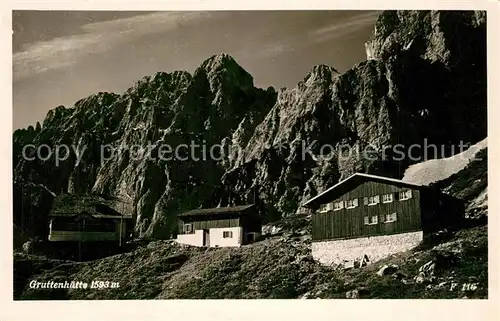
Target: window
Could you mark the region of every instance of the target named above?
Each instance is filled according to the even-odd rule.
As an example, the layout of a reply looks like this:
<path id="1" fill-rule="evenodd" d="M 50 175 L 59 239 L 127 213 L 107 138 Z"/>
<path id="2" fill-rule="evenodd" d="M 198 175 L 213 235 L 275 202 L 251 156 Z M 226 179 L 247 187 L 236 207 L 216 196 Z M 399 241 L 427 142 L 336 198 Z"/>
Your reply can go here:
<path id="1" fill-rule="evenodd" d="M 346 203 L 346 207 L 347 209 L 354 208 L 358 206 L 358 199 L 351 199 L 353 200 L 348 200 Z"/>
<path id="2" fill-rule="evenodd" d="M 393 202 L 393 195 L 392 193 L 390 194 L 386 194 L 382 196 L 382 202 L 385 203 L 389 203 Z"/>
<path id="3" fill-rule="evenodd" d="M 223 231 L 223 238 L 232 238 L 233 236 L 233 232 L 231 231 Z"/>
<path id="4" fill-rule="evenodd" d="M 367 225 L 371 225 L 378 224 L 378 216 L 365 216 L 364 219 L 364 224 Z"/>
<path id="5" fill-rule="evenodd" d="M 364 200 L 364 204 L 367 205 L 375 205 L 381 202 L 380 201 L 379 195 L 377 195 L 375 196 L 365 197 Z"/>
<path id="6" fill-rule="evenodd" d="M 385 217 L 385 223 L 394 222 L 397 220 L 397 213 L 389 213 L 391 214 L 386 214 Z"/>
<path id="7" fill-rule="evenodd" d="M 335 211 L 340 210 L 344 208 L 344 202 L 342 201 L 338 201 L 340 202 L 336 202 L 335 201 L 333 210 Z"/>
<path id="8" fill-rule="evenodd" d="M 334 210 L 334 204 L 332 203 L 326 203 L 328 204 L 324 204 L 320 205 L 319 212 L 322 213 L 323 213 Z"/>
<path id="9" fill-rule="evenodd" d="M 410 190 L 406 190 L 408 191 L 403 191 L 399 193 L 399 200 L 407 200 L 411 198 L 412 198 L 412 191 Z"/>
<path id="10" fill-rule="evenodd" d="M 189 234 L 193 233 L 192 224 L 184 224 L 183 229 L 183 230 L 185 234 Z"/>

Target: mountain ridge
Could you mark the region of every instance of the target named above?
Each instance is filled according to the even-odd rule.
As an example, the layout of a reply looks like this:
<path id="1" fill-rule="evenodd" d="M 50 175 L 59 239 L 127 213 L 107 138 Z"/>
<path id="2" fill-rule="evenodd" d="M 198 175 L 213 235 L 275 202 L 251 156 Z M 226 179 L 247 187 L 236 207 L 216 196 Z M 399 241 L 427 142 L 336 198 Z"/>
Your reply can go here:
<path id="1" fill-rule="evenodd" d="M 455 144 L 462 140 L 476 142 L 486 137 L 486 68 L 485 17 L 481 13 L 390 11 L 380 14 L 373 35 L 367 44 L 370 58 L 341 74 L 333 67 L 317 64 L 294 88 L 255 88 L 252 76 L 227 54 L 217 54 L 208 58 L 191 74 L 185 71 L 159 72 L 141 79 L 122 94 L 98 93 L 77 101 L 72 109 L 60 106 L 50 111 L 42 124 L 13 132 L 15 209 L 33 208 L 30 214 L 14 212 L 15 224 L 33 230 L 33 223 L 26 222 L 25 215 L 40 224 L 51 201 L 29 184 L 41 184 L 54 193 L 96 193 L 110 195 L 127 195 L 131 201 L 127 210 L 136 215 L 135 232 L 138 237 L 163 238 L 175 235 L 175 216 L 178 212 L 202 206 L 222 206 L 255 201 L 267 222 L 298 212 L 301 201 L 317 194 L 319 190 L 357 171 L 400 177 L 412 161 L 407 159 L 399 162 L 384 158 L 378 149 L 388 145 L 402 144 L 405 148 L 426 139 L 435 144 Z M 192 142 L 220 147 L 218 156 L 201 162 L 193 159 L 165 161 L 157 158 L 135 159 L 128 148 L 151 146 L 152 154 L 158 156 L 162 145 L 166 144 L 174 149 Z M 54 159 L 27 161 L 19 155 L 26 144 L 47 145 L 87 146 L 81 160 L 72 154 L 57 167 Z M 364 149 L 375 146 L 375 159 L 355 157 L 337 157 L 342 146 Z M 120 157 L 102 157 L 103 146 L 124 152 Z M 320 147 L 330 145 L 330 152 L 325 156 Z M 304 153 L 304 148 L 314 143 L 310 152 Z M 193 156 L 202 157 L 202 151 L 197 150 Z"/>

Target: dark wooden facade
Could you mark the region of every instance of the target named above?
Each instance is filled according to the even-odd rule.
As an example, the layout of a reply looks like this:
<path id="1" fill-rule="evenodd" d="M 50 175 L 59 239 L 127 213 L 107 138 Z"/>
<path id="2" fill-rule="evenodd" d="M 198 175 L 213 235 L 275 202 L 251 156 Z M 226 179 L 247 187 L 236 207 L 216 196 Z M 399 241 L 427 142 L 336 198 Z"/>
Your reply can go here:
<path id="1" fill-rule="evenodd" d="M 77 195 L 63 194 L 56 197 L 53 207 L 48 216 L 49 221 L 48 240 L 56 242 L 85 242 L 108 241 L 115 241 L 121 244 L 129 235 L 133 228 L 133 220 L 132 216 L 123 215 L 115 209 L 104 199 L 98 196 L 92 195 Z"/>
<path id="2" fill-rule="evenodd" d="M 419 190 L 412 190 L 412 198 L 407 200 L 399 201 L 397 197 L 400 192 L 407 189 L 397 186 L 375 182 L 365 182 L 352 190 L 330 202 L 345 201 L 358 198 L 358 206 L 351 209 L 344 208 L 340 210 L 323 213 L 314 213 L 312 220 L 312 239 L 327 239 L 346 238 L 375 235 L 390 234 L 421 230 L 420 207 L 420 195 Z M 364 205 L 364 197 L 389 194 L 393 195 L 393 201 L 389 203 L 380 203 L 373 205 Z M 397 221 L 388 223 L 384 222 L 385 214 L 397 213 Z M 365 225 L 364 218 L 366 217 L 378 216 L 378 224 Z"/>
<path id="3" fill-rule="evenodd" d="M 101 241 L 115 241 L 121 244 L 123 240 L 127 238 L 131 228 L 131 222 L 130 218 L 102 215 L 94 215 L 85 212 L 70 216 L 54 216 L 56 215 L 49 216 L 49 230 L 48 241 L 82 242 Z"/>
<path id="4" fill-rule="evenodd" d="M 231 215 L 220 215 L 222 216 L 212 215 L 204 217 L 197 216 L 185 217 L 180 217 L 179 220 L 178 233 L 181 234 L 183 233 L 184 224 L 192 224 L 193 230 L 200 230 L 213 228 L 234 227 L 240 227 L 240 219 L 238 215 Z"/>
<path id="5" fill-rule="evenodd" d="M 121 220 L 118 218 L 98 218 L 88 214 L 83 213 L 78 215 L 72 216 L 67 216 L 51 217 L 51 230 L 61 231 L 84 232 L 115 232 L 116 221 Z"/>
<path id="6" fill-rule="evenodd" d="M 195 210 L 178 215 L 178 234 L 184 234 L 184 224 L 192 224 L 192 231 L 199 230 L 204 230 L 212 228 L 237 227 L 242 227 L 245 234 L 251 232 L 261 233 L 262 223 L 254 205 L 245 205 L 247 206 L 225 207 L 209 209 L 201 209 Z"/>
<path id="7" fill-rule="evenodd" d="M 410 184 L 395 180 L 372 176 L 360 176 L 352 177 L 336 186 L 305 205 L 311 208 L 316 212 L 312 215 L 312 240 L 316 241 L 386 235 L 418 231 L 431 232 L 447 226 L 452 220 L 457 220 L 463 209 L 463 205 L 457 200 L 429 187 Z M 353 208 L 345 208 L 323 212 L 319 212 L 320 205 L 329 203 L 346 202 L 357 198 L 358 205 Z M 365 205 L 365 197 L 379 195 L 379 203 L 372 205 Z M 402 191 L 411 191 L 411 198 L 401 200 L 399 196 Z M 392 194 L 392 202 L 383 203 L 382 196 Z M 377 216 L 377 223 L 366 224 L 366 219 Z M 386 221 L 386 215 L 396 214 L 396 221 Z"/>

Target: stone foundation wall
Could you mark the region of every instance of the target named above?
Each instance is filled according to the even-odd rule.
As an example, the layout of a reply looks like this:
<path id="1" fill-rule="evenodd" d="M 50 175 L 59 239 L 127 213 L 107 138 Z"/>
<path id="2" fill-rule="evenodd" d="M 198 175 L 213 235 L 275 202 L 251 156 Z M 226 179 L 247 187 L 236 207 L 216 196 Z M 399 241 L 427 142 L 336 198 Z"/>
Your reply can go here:
<path id="1" fill-rule="evenodd" d="M 370 263 L 381 259 L 389 255 L 408 250 L 418 245 L 423 240 L 423 231 L 405 233 L 390 235 L 376 236 L 342 240 L 337 240 L 317 242 L 312 242 L 312 254 L 315 260 L 327 265 L 338 264 L 348 264 L 360 259 L 365 255 L 369 258 Z"/>

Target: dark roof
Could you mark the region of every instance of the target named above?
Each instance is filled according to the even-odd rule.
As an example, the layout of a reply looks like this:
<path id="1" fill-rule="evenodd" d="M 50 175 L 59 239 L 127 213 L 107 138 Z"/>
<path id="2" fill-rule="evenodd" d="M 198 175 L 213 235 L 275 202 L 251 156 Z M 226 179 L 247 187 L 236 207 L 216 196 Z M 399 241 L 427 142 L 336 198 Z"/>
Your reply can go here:
<path id="1" fill-rule="evenodd" d="M 131 216 L 111 215 L 100 214 L 96 214 L 85 212 L 81 212 L 76 214 L 74 213 L 64 213 L 58 214 L 60 213 L 49 214 L 49 217 L 76 217 L 80 215 L 86 214 L 95 218 L 106 218 L 121 219 L 121 218 L 125 219 L 129 219 L 133 218 Z"/>
<path id="2" fill-rule="evenodd" d="M 85 213 L 97 218 L 131 218 L 131 215 L 122 215 L 116 208 L 116 204 L 113 200 L 109 200 L 97 195 L 92 195 L 88 194 L 84 195 L 62 194 L 55 198 L 49 216 L 73 216 Z"/>
<path id="3" fill-rule="evenodd" d="M 249 204 L 247 205 L 242 205 L 230 207 L 222 207 L 203 209 L 195 209 L 178 215 L 179 217 L 194 216 L 210 215 L 229 214 L 235 214 L 243 212 L 255 206 L 254 204 Z"/>
<path id="4" fill-rule="evenodd" d="M 343 180 L 302 204 L 303 207 L 308 207 L 316 205 L 321 204 L 321 202 L 336 198 L 339 196 L 344 194 L 353 188 L 366 181 L 376 181 L 384 183 L 392 184 L 400 186 L 404 186 L 416 188 L 427 188 L 426 186 L 410 183 L 397 179 L 387 177 L 368 174 L 362 173 L 356 173 Z"/>

